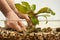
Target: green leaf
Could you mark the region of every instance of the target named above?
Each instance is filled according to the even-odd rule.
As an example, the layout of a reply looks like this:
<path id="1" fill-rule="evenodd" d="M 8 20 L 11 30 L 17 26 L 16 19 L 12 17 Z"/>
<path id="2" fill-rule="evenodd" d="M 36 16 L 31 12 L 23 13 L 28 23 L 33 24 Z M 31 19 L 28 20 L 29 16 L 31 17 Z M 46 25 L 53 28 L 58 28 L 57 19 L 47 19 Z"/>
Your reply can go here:
<path id="1" fill-rule="evenodd" d="M 31 9 L 33 12 L 36 8 L 36 5 L 34 3 L 31 7 Z"/>
<path id="2" fill-rule="evenodd" d="M 39 24 L 39 21 L 37 17 L 32 13 L 30 13 L 29 16 L 31 20 L 33 25 L 35 25 Z"/>
<path id="3" fill-rule="evenodd" d="M 50 8 L 46 7 L 42 8 L 37 12 L 37 14 L 44 13 L 50 13 L 51 15 L 55 15 L 55 14 Z"/>
<path id="4" fill-rule="evenodd" d="M 55 15 L 55 14 L 51 9 L 47 10 L 52 14 L 50 15 Z"/>
<path id="5" fill-rule="evenodd" d="M 40 24 L 39 23 L 39 22 L 37 18 L 33 17 L 32 16 L 31 20 L 33 24 L 34 25 Z"/>
<path id="6" fill-rule="evenodd" d="M 31 10 L 30 6 L 28 2 L 23 2 L 25 1 L 21 2 L 23 6 L 24 6 L 29 10 Z"/>
<path id="7" fill-rule="evenodd" d="M 48 11 L 48 7 L 43 7 L 45 8 L 41 8 L 38 12 L 38 14 L 41 13 L 51 13 Z"/>
<path id="8" fill-rule="evenodd" d="M 26 14 L 27 12 L 27 8 L 23 6 L 22 5 L 17 3 L 18 4 L 15 4 L 16 7 L 19 12 Z"/>
<path id="9" fill-rule="evenodd" d="M 46 18 L 46 25 L 48 23 L 47 16 L 42 16 Z"/>

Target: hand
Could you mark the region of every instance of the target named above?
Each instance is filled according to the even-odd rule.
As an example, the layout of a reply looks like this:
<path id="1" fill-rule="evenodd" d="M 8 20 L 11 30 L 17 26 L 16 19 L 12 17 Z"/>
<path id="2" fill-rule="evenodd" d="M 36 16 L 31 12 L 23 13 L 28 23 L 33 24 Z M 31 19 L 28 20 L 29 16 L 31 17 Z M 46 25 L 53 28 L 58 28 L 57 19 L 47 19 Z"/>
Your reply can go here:
<path id="1" fill-rule="evenodd" d="M 29 14 L 25 14 L 18 12 L 16 12 L 19 17 L 23 19 L 27 19 L 26 20 L 28 24 L 28 26 L 33 27 L 33 25 L 28 15 Z"/>
<path id="2" fill-rule="evenodd" d="M 6 25 L 7 26 L 15 30 L 20 31 L 26 31 L 26 27 L 25 26 L 21 21 L 19 17 L 12 11 L 11 11 L 7 13 L 6 18 L 7 18 Z"/>

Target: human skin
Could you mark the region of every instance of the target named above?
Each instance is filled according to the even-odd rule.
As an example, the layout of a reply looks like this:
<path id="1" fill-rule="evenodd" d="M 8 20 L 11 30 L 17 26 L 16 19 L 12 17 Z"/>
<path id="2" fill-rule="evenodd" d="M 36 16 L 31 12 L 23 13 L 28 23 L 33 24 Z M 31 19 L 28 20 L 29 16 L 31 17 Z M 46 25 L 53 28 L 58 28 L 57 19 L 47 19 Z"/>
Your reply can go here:
<path id="1" fill-rule="evenodd" d="M 9 5 L 14 12 L 21 18 L 27 19 L 26 20 L 28 24 L 28 26 L 32 26 L 31 27 L 33 26 L 31 21 L 29 17 L 28 18 L 28 14 L 24 14 L 20 12 L 19 13 L 15 6 L 14 1 L 15 0 L 6 0 Z"/>
<path id="2" fill-rule="evenodd" d="M 14 6 L 11 7 L 8 2 L 10 2 L 8 1 L 7 3 L 7 0 L 0 0 L 0 9 L 5 16 L 7 20 L 6 22 L 6 26 L 7 26 L 15 30 L 19 31 L 24 30 L 22 31 L 26 31 L 25 25 L 21 22 L 19 17 L 18 16 L 17 14 L 16 16 L 16 12 L 17 12 L 13 3 L 14 2 L 9 1 L 12 2 L 10 3 Z"/>

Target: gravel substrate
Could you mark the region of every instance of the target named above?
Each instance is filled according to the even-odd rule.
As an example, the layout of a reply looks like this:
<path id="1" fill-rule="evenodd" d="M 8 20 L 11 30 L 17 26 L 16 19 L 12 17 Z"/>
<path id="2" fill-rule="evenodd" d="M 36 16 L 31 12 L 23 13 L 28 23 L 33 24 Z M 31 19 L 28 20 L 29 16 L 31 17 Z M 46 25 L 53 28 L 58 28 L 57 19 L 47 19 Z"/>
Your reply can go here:
<path id="1" fill-rule="evenodd" d="M 58 32 L 55 33 L 51 32 L 47 33 L 41 32 L 35 33 L 35 32 L 24 34 L 25 33 L 20 33 L 16 31 L 8 30 L 1 28 L 0 29 L 0 40 L 60 40 L 60 33 Z"/>

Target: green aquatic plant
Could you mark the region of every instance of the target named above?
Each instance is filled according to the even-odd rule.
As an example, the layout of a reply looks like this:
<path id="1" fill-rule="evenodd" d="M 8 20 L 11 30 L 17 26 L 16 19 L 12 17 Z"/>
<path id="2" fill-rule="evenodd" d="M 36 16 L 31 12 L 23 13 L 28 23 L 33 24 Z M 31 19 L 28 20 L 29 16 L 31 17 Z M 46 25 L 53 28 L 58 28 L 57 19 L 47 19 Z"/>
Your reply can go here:
<path id="1" fill-rule="evenodd" d="M 48 23 L 47 17 L 52 15 L 55 15 L 55 13 L 49 8 L 48 7 L 43 7 L 43 8 L 41 8 L 40 10 L 38 10 L 38 12 L 35 13 L 35 10 L 36 10 L 36 5 L 34 4 L 32 6 L 28 2 L 25 2 L 25 1 L 21 2 L 21 4 L 20 3 L 17 3 L 15 5 L 19 12 L 23 13 L 23 14 L 28 14 L 29 15 L 29 17 L 31 19 L 31 21 L 34 26 L 36 26 L 37 24 L 39 24 L 38 16 L 37 16 L 38 14 L 42 14 L 41 16 L 46 18 L 46 25 Z M 45 13 L 45 14 L 44 13 Z M 43 15 L 44 14 L 44 15 Z"/>

